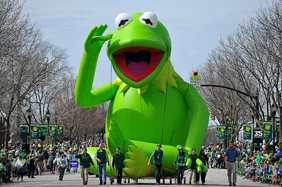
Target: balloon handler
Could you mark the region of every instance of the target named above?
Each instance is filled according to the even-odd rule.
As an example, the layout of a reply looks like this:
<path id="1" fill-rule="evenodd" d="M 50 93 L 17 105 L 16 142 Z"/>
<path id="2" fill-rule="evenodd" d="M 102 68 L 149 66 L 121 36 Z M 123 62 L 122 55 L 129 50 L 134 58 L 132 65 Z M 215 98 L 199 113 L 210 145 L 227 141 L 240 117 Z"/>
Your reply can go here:
<path id="1" fill-rule="evenodd" d="M 108 25 L 101 25 L 92 29 L 85 40 L 84 49 L 75 87 L 75 97 L 77 105 L 84 108 L 89 108 L 110 101 L 107 114 L 105 128 L 107 145 L 109 149 L 109 158 L 114 155 L 117 147 L 120 147 L 120 151 L 126 156 L 124 163 L 124 174 L 132 179 L 136 179 L 155 175 L 155 170 L 153 165 L 148 167 L 149 158 L 154 150 L 158 143 L 161 143 L 164 154 L 162 162 L 162 176 L 167 177 L 172 177 L 178 175 L 173 165 L 179 146 L 183 147 L 183 151 L 189 155 L 193 147 L 199 152 L 203 143 L 209 119 L 209 112 L 205 102 L 194 86 L 186 82 L 176 73 L 170 60 L 171 52 L 171 42 L 169 34 L 164 25 L 160 22 L 155 14 L 151 12 L 137 13 L 131 15 L 124 13 L 119 14 L 115 21 L 115 30 L 110 34 L 104 34 Z M 103 45 L 107 40 L 108 42 L 106 51 L 113 68 L 118 77 L 113 81 L 107 84 L 92 90 L 98 57 Z M 192 162 L 188 160 L 188 165 Z"/>

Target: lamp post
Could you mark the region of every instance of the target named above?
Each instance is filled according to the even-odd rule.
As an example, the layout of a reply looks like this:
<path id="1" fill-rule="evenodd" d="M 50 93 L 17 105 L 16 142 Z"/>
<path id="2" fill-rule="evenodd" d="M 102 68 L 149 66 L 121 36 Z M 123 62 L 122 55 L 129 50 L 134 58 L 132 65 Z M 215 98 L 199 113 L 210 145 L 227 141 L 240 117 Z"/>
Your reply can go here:
<path id="1" fill-rule="evenodd" d="M 225 116 L 225 144 L 227 150 L 228 144 L 228 117 L 229 117 L 227 113 Z"/>
<path id="2" fill-rule="evenodd" d="M 31 125 L 32 111 L 30 107 L 26 112 L 28 119 L 28 126 L 29 128 L 27 136 L 25 140 L 26 140 L 25 142 L 26 148 L 25 146 L 26 150 L 26 153 L 29 154 L 30 147 L 31 131 Z"/>
<path id="3" fill-rule="evenodd" d="M 50 112 L 48 108 L 46 113 L 47 121 L 47 128 L 48 128 L 47 132 L 47 136 L 51 137 L 50 136 L 49 128 L 50 122 Z M 47 144 L 49 144 L 49 139 L 48 137 Z"/>
<path id="4" fill-rule="evenodd" d="M 56 132 L 55 142 L 55 146 L 57 143 L 57 135 L 58 123 L 57 125 L 58 118 L 58 114 L 56 110 L 55 112 L 55 119 L 56 129 L 55 133 Z"/>
<path id="5" fill-rule="evenodd" d="M 275 118 L 276 112 L 274 104 L 271 105 L 272 117 L 272 123 L 273 137 L 273 155 L 275 152 L 275 131 L 276 123 Z"/>

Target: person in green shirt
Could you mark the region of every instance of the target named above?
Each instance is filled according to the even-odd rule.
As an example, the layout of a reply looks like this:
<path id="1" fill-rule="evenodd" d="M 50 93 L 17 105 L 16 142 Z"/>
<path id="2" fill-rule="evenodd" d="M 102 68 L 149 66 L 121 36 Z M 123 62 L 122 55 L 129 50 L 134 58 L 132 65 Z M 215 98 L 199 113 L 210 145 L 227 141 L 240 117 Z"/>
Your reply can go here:
<path id="1" fill-rule="evenodd" d="M 116 152 L 113 156 L 113 160 L 112 165 L 113 168 L 116 167 L 117 183 L 119 185 L 121 184 L 123 169 L 124 165 L 123 161 L 124 163 L 124 154 L 120 152 L 120 147 L 117 147 Z"/>
<path id="2" fill-rule="evenodd" d="M 210 153 L 210 164 L 212 168 L 215 158 L 215 151 L 213 148 Z"/>
<path id="3" fill-rule="evenodd" d="M 7 150 L 6 150 L 2 153 L 5 158 L 5 159 L 9 159 L 8 158 Z"/>
<path id="4" fill-rule="evenodd" d="M 190 168 L 190 172 L 189 183 L 190 185 L 193 177 L 193 183 L 196 183 L 196 171 L 197 173 L 196 168 L 196 160 L 198 157 L 196 153 L 195 154 L 196 150 L 195 148 L 192 148 L 191 152 L 192 150 L 192 153 L 188 156 L 191 158 L 192 162 Z"/>
<path id="5" fill-rule="evenodd" d="M 185 168 L 185 167 L 187 160 L 186 155 L 183 151 L 183 148 L 181 147 L 177 148 L 179 149 L 179 153 L 178 153 L 175 161 L 174 164 L 175 165 L 177 164 L 178 173 L 177 180 L 179 185 L 183 184 L 182 183 L 183 176 Z"/>
<path id="6" fill-rule="evenodd" d="M 23 160 L 25 160 L 27 156 L 25 148 L 20 155 L 21 156 Z"/>
<path id="7" fill-rule="evenodd" d="M 154 162 L 155 172 L 156 184 L 159 185 L 160 183 L 160 181 L 162 173 L 162 165 L 163 151 L 161 149 L 161 144 L 158 144 L 157 147 L 157 149 L 153 151 L 152 155 L 150 157 L 148 162 L 148 166 L 150 166 L 151 160 L 154 156 Z"/>
<path id="8" fill-rule="evenodd" d="M 262 159 L 260 153 L 260 151 L 257 151 L 256 160 L 256 165 L 258 165 Z"/>
<path id="9" fill-rule="evenodd" d="M 44 160 L 43 155 L 41 151 L 42 150 L 40 150 L 36 157 L 37 161 L 38 175 L 41 175 L 42 174 L 43 160 Z"/>
<path id="10" fill-rule="evenodd" d="M 103 169 L 103 174 L 104 186 L 106 183 L 106 164 L 107 162 L 109 166 L 109 160 L 108 155 L 106 151 L 106 150 L 102 149 L 104 148 L 103 143 L 100 143 L 99 148 L 95 153 L 94 156 L 94 158 L 97 162 L 98 169 L 99 175 L 100 184 L 98 185 L 102 185 L 102 171 Z"/>
<path id="11" fill-rule="evenodd" d="M 83 185 L 87 185 L 88 181 L 88 177 L 89 169 L 92 164 L 93 168 L 95 168 L 93 161 L 91 157 L 87 152 L 87 148 L 83 149 L 83 154 L 80 154 L 75 157 L 79 159 L 80 159 L 80 165 L 82 176 L 83 181 Z"/>
<path id="12" fill-rule="evenodd" d="M 59 180 L 62 181 L 63 179 L 64 174 L 66 167 L 68 163 L 66 158 L 65 157 L 64 153 L 61 153 L 61 157 L 59 158 L 58 158 L 57 162 L 59 166 L 58 165 L 59 173 Z"/>
<path id="13" fill-rule="evenodd" d="M 202 148 L 199 155 L 199 158 L 202 162 L 204 165 L 205 167 L 206 165 L 208 169 L 209 168 L 208 157 L 204 152 L 204 151 Z M 200 183 L 199 182 L 200 177 L 201 175 L 201 180 L 203 185 L 205 184 L 206 172 L 203 172 L 202 170 L 201 174 L 198 174 L 196 171 L 196 184 Z"/>

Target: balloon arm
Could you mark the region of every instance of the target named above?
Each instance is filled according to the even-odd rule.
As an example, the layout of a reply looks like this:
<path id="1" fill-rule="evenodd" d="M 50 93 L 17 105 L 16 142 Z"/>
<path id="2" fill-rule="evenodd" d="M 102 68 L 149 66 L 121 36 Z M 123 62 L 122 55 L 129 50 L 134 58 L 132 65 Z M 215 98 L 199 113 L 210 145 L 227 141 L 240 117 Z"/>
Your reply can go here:
<path id="1" fill-rule="evenodd" d="M 91 92 L 98 58 L 100 51 L 104 43 L 111 38 L 112 34 L 109 34 L 102 36 L 107 28 L 107 24 L 96 27 L 93 28 L 89 33 L 85 41 L 84 45 L 84 49 L 82 58 L 78 74 L 75 89 L 75 98 L 77 105 L 81 107 L 86 108 L 92 107 L 112 99 L 114 94 L 117 89 L 114 85 L 113 89 L 109 85 L 98 89 L 97 90 L 95 95 L 95 91 Z M 105 93 L 105 96 L 100 95 Z"/>
<path id="2" fill-rule="evenodd" d="M 78 106 L 85 108 L 96 106 L 100 104 L 108 101 L 112 99 L 116 92 L 118 88 L 118 86 L 113 85 L 110 83 L 95 89 L 91 91 L 94 78 L 97 61 L 98 55 L 96 56 L 87 53 L 84 50 L 79 71 L 77 78 L 75 90 L 75 99 Z"/>
<path id="3" fill-rule="evenodd" d="M 204 141 L 208 123 L 209 117 L 209 112 L 206 104 L 198 92 L 194 87 L 195 86 L 185 83 L 189 86 L 186 87 L 186 91 L 184 97 L 185 100 L 187 105 L 191 112 L 191 120 L 188 134 L 187 139 L 185 145 L 185 147 L 190 153 L 192 148 L 195 148 L 197 153 L 199 153 L 202 146 L 203 142 Z M 196 141 L 194 140 L 200 140 L 201 142 Z"/>

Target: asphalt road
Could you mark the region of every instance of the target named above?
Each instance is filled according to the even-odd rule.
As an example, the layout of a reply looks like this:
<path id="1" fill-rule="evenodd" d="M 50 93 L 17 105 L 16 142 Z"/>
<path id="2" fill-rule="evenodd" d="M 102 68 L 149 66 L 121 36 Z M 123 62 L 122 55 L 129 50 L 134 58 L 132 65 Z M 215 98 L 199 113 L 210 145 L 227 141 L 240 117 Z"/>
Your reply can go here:
<path id="1" fill-rule="evenodd" d="M 10 186 L 17 187 L 15 186 L 24 187 L 47 187 L 45 186 L 52 187 L 63 186 L 67 187 L 78 186 L 83 186 L 81 177 L 79 169 L 78 173 L 65 173 L 63 181 L 59 181 L 57 174 L 44 173 L 40 176 L 35 176 L 35 178 L 29 178 L 25 177 L 23 182 L 19 181 L 15 181 L 12 183 L 4 184 L 1 186 Z M 206 181 L 206 185 L 195 185 L 198 186 L 206 186 L 211 187 L 224 186 L 228 186 L 227 174 L 225 169 L 210 169 L 207 174 Z M 237 180 L 237 186 L 243 187 L 256 186 L 271 186 L 273 185 L 262 184 L 258 182 L 253 182 L 249 180 L 244 179 L 238 175 Z M 132 179 L 129 184 L 127 183 L 123 186 L 134 186 L 138 185 L 145 186 L 155 186 L 155 179 L 139 179 L 136 185 Z M 92 174 L 89 178 L 88 186 L 99 186 L 99 178 L 97 178 Z M 169 186 L 169 179 L 165 179 L 165 185 Z M 111 186 L 108 179 L 106 186 Z M 186 185 L 181 186 L 196 186 L 194 185 Z M 115 186 L 117 183 L 112 184 Z M 172 186 L 178 186 L 177 184 Z M 174 180 L 171 181 L 174 183 Z"/>

